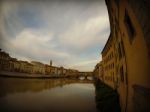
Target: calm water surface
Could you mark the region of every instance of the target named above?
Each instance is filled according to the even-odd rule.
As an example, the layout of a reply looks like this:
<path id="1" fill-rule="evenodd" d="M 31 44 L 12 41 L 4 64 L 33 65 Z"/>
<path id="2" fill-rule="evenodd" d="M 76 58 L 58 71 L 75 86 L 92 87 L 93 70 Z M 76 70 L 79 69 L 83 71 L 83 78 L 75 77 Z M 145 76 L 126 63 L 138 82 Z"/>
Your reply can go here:
<path id="1" fill-rule="evenodd" d="M 64 112 L 95 112 L 97 111 L 96 107 L 95 98 L 95 88 L 92 82 L 93 81 L 81 80 L 61 79 L 30 79 L 10 78 L 0 78 L 0 89 L 1 87 L 0 94 L 0 111 L 2 112 L 2 110 L 5 111 L 37 111 Z"/>

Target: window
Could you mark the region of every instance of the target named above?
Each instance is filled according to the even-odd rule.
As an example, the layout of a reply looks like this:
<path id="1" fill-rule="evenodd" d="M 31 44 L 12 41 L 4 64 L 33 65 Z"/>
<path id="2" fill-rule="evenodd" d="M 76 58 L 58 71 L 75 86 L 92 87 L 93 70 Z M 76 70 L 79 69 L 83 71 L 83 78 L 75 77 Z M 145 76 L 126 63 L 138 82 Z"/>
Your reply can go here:
<path id="1" fill-rule="evenodd" d="M 114 83 L 114 72 L 112 72 L 112 79 Z"/>
<path id="2" fill-rule="evenodd" d="M 121 40 L 121 44 L 122 52 L 122 56 L 126 56 L 125 55 L 124 45 L 122 41 Z"/>
<path id="3" fill-rule="evenodd" d="M 115 29 L 115 35 L 117 41 L 118 39 L 118 31 L 117 33 L 118 30 L 116 25 L 115 27 L 114 31 Z"/>
<path id="4" fill-rule="evenodd" d="M 124 20 L 126 27 L 129 37 L 130 42 L 132 42 L 133 38 L 134 40 L 135 35 L 135 31 L 131 20 L 127 12 L 127 9 L 125 12 L 125 16 Z"/>
<path id="5" fill-rule="evenodd" d="M 119 41 L 118 47 L 119 59 L 121 59 L 122 55 L 121 50 L 121 46 Z"/>
<path id="6" fill-rule="evenodd" d="M 120 73 L 121 81 L 124 82 L 124 73 L 123 66 L 121 66 L 120 69 Z"/>
<path id="7" fill-rule="evenodd" d="M 119 1 L 121 0 L 115 0 L 117 6 L 119 6 Z"/>

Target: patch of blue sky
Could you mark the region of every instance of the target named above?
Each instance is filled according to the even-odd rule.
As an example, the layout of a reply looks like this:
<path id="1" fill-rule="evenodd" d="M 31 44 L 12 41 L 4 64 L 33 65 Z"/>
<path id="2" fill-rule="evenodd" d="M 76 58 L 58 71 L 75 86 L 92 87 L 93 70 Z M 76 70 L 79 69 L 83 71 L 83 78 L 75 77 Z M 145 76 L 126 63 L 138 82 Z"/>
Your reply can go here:
<path id="1" fill-rule="evenodd" d="M 98 46 L 98 45 L 94 48 L 92 48 L 88 49 L 84 52 L 79 55 L 82 57 L 86 57 L 87 56 L 91 58 L 93 57 L 94 58 L 98 56 L 100 56 L 101 52 L 101 49 L 103 49 L 103 46 Z"/>
<path id="2" fill-rule="evenodd" d="M 9 16 L 10 17 L 5 17 L 4 21 L 4 25 L 3 29 L 4 27 L 7 34 L 10 38 L 14 38 L 23 28 L 24 27 L 20 27 L 18 26 L 20 25 L 16 24 L 15 20 L 16 21 L 13 17 Z M 18 20 L 18 22 L 19 22 L 19 21 Z"/>
<path id="3" fill-rule="evenodd" d="M 22 20 L 22 24 L 23 23 L 25 27 L 36 29 L 40 29 L 41 28 L 46 27 L 46 24 L 42 18 L 41 16 L 40 18 L 40 14 L 37 14 L 39 13 L 35 11 L 37 10 L 31 9 L 21 8 L 23 9 L 18 10 L 17 14 L 18 18 L 20 18 Z"/>

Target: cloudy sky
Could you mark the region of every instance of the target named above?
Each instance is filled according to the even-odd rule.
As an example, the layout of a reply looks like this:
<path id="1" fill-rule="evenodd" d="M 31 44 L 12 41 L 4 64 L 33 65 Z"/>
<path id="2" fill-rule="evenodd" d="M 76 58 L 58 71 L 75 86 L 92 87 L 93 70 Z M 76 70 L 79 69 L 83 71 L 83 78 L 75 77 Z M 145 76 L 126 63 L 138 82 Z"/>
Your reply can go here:
<path id="1" fill-rule="evenodd" d="M 39 1 L 20 0 L 12 1 L 10 0 L 8 1 L 5 0 L 0 2 L 0 47 L 11 55 L 11 56 L 21 60 L 31 61 L 34 60 L 42 62 L 48 65 L 50 60 L 53 60 L 53 65 L 59 66 L 63 66 L 67 68 L 72 68 L 77 69 L 83 71 L 88 71 L 93 70 L 96 63 L 100 61 L 101 59 L 100 53 L 104 46 L 108 38 L 110 32 L 108 15 L 106 6 L 104 0 L 65 0 L 43 1 L 45 0 Z"/>

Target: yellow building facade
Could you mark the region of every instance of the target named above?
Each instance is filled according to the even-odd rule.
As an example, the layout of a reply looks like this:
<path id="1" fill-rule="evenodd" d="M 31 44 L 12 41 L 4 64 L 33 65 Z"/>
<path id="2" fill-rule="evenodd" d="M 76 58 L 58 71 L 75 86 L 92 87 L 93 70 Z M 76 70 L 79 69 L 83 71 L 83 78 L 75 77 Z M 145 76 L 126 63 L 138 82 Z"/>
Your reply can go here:
<path id="1" fill-rule="evenodd" d="M 45 76 L 45 65 L 43 63 L 35 61 L 32 61 L 31 63 L 33 66 L 33 73 L 36 74 L 44 74 Z"/>
<path id="2" fill-rule="evenodd" d="M 104 81 L 104 77 L 103 68 L 103 64 L 102 63 L 104 62 L 100 61 L 101 62 L 97 63 L 93 71 L 93 73 L 94 77 L 101 80 L 102 81 Z"/>
<path id="3" fill-rule="evenodd" d="M 149 24 L 150 16 L 149 12 L 150 8 L 150 2 L 147 0 L 136 0 L 138 1 L 132 0 L 129 1 L 125 0 L 106 0 L 106 4 L 108 9 L 109 18 L 110 22 L 111 32 L 110 36 L 102 52 L 103 68 L 104 73 L 104 77 L 109 76 L 109 78 L 112 72 L 114 73 L 112 82 L 108 81 L 104 78 L 104 82 L 112 87 L 118 91 L 120 98 L 120 103 L 122 111 L 123 112 L 138 112 L 136 111 L 145 112 L 150 111 L 150 101 L 148 100 L 150 96 L 149 92 L 150 90 L 150 26 Z M 110 67 L 106 67 L 113 63 L 114 63 L 114 67 L 112 70 L 108 69 Z M 109 56 L 113 51 L 113 58 L 109 60 Z M 108 50 L 105 48 L 109 48 Z M 110 48 L 108 47 L 111 46 Z M 108 60 L 110 61 L 105 61 Z"/>
<path id="4" fill-rule="evenodd" d="M 31 74 L 35 74 L 50 75 L 58 77 L 61 76 L 67 77 L 68 76 L 77 75 L 78 71 L 73 69 L 67 69 L 63 67 L 52 66 L 52 61 L 50 61 L 50 65 L 41 63 L 42 62 L 35 61 L 31 61 L 30 63 L 27 61 L 17 60 L 16 58 L 12 58 L 9 54 L 4 51 L 3 52 L 0 48 L 0 71 L 16 72 L 23 73 Z"/>
<path id="5" fill-rule="evenodd" d="M 99 64 L 99 79 L 103 82 L 104 81 L 104 77 L 103 66 L 103 61 L 100 61 Z"/>
<path id="6" fill-rule="evenodd" d="M 102 49 L 102 54 L 103 66 L 102 64 L 103 68 L 103 73 L 104 83 L 108 84 L 108 85 L 114 89 L 116 88 L 116 83 L 115 76 L 116 72 L 115 69 L 115 65 L 114 50 L 114 39 L 112 34 L 111 33 L 106 43 L 106 46 L 105 44 L 103 51 Z"/>
<path id="7" fill-rule="evenodd" d="M 45 75 L 51 75 L 51 66 L 46 64 L 45 67 Z"/>
<path id="8" fill-rule="evenodd" d="M 94 69 L 93 74 L 95 78 L 99 79 L 99 73 L 100 75 L 99 70 L 99 63 L 97 63 Z"/>

